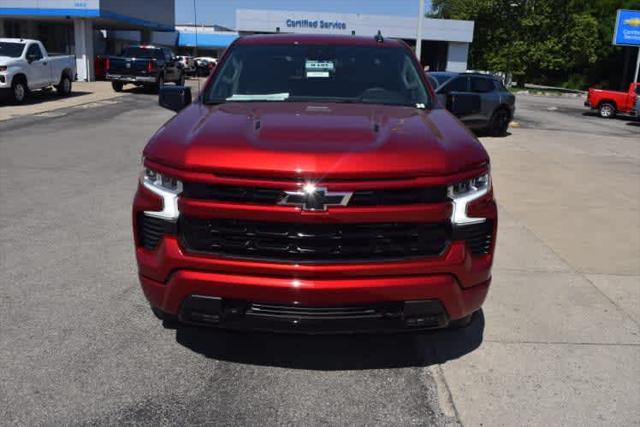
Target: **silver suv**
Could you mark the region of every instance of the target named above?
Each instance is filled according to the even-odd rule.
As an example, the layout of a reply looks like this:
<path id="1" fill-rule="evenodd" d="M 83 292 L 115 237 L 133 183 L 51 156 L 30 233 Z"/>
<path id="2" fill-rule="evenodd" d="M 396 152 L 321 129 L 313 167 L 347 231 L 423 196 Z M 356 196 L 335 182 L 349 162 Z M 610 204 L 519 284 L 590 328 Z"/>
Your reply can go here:
<path id="1" fill-rule="evenodd" d="M 515 113 L 515 96 L 507 90 L 500 80 L 491 75 L 485 74 L 445 72 L 428 72 L 427 76 L 441 102 L 446 106 L 451 94 L 476 94 L 478 99 L 478 105 L 473 111 L 459 117 L 462 122 L 471 129 L 484 131 L 493 136 L 504 136 Z"/>

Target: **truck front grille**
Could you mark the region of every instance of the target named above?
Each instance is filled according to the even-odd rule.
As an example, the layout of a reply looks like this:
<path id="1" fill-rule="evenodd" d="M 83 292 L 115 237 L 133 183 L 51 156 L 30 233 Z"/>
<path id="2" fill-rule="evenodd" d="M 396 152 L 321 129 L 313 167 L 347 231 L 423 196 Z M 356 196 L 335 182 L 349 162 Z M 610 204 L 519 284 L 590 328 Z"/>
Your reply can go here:
<path id="1" fill-rule="evenodd" d="M 382 223 L 326 224 L 264 222 L 224 219 L 203 219 L 182 217 L 178 225 L 179 233 L 182 245 L 188 250 L 208 254 L 251 259 L 267 259 L 279 261 L 306 262 L 343 262 L 389 260 L 423 256 L 435 256 L 442 253 L 448 242 L 448 224 L 412 223 Z"/>
<path id="2" fill-rule="evenodd" d="M 388 304 L 387 306 L 381 305 L 330 306 L 323 307 L 256 303 L 250 303 L 246 312 L 247 315 L 284 318 L 333 320 L 334 319 L 351 319 L 380 318 L 386 316 L 400 317 L 402 310 L 402 303 Z"/>
<path id="3" fill-rule="evenodd" d="M 218 185 L 192 182 L 185 182 L 183 196 L 190 198 L 239 203 L 246 203 L 274 205 L 285 197 L 285 191 L 281 189 Z M 377 190 L 361 190 L 355 191 L 348 206 L 372 206 L 395 205 L 444 202 L 448 200 L 445 186 L 439 187 L 418 187 Z"/>

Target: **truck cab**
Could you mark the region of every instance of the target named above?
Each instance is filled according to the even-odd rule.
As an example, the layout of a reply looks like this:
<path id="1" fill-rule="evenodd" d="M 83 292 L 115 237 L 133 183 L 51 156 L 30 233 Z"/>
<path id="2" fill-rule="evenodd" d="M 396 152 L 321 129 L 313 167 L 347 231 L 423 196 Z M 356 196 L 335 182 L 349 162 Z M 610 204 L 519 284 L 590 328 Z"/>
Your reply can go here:
<path id="1" fill-rule="evenodd" d="M 23 103 L 30 92 L 39 89 L 44 89 L 55 86 L 59 94 L 64 96 L 70 94 L 72 89 L 72 82 L 76 77 L 76 68 L 75 57 L 71 55 L 50 56 L 42 43 L 37 40 L 0 38 L 0 91 L 8 93 L 12 101 L 18 104 Z"/>

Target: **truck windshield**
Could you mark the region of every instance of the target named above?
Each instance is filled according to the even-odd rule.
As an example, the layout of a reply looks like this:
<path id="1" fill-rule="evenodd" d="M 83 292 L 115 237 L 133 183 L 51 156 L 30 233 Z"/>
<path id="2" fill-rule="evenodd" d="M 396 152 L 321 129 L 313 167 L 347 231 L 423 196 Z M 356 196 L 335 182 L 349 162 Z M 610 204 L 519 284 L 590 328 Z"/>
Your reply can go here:
<path id="1" fill-rule="evenodd" d="M 0 57 L 5 57 L 18 58 L 22 55 L 25 45 L 24 43 L 8 42 L 0 42 Z"/>
<path id="2" fill-rule="evenodd" d="M 216 74 L 215 81 L 208 87 L 204 97 L 204 103 L 267 101 L 306 102 L 310 101 L 402 105 L 423 108 L 431 108 L 430 96 L 409 51 L 402 48 L 377 46 L 309 45 L 240 45 L 232 48 L 221 70 Z"/>
<path id="3" fill-rule="evenodd" d="M 123 57 L 134 58 L 149 59 L 158 58 L 160 54 L 160 49 L 137 47 L 127 47 L 122 54 Z"/>

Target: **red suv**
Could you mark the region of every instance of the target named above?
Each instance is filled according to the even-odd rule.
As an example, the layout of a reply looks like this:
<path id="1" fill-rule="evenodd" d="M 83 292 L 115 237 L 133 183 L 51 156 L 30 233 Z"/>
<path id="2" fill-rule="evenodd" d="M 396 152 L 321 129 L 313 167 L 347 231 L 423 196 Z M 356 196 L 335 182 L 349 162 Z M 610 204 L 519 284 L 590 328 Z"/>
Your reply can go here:
<path id="1" fill-rule="evenodd" d="M 497 211 L 492 190 L 488 155 L 476 138 L 436 98 L 410 48 L 401 41 L 349 36 L 263 35 L 239 38 L 229 49 L 193 104 L 189 88 L 168 86 L 161 89 L 160 104 L 180 112 L 157 131 L 143 151 L 144 168 L 133 205 L 134 235 L 140 282 L 155 314 L 162 319 L 220 327 L 314 332 L 423 329 L 466 325 L 481 306 L 489 289 L 497 223 Z M 472 108 L 476 100 L 452 94 L 447 101 L 452 112 Z"/>

